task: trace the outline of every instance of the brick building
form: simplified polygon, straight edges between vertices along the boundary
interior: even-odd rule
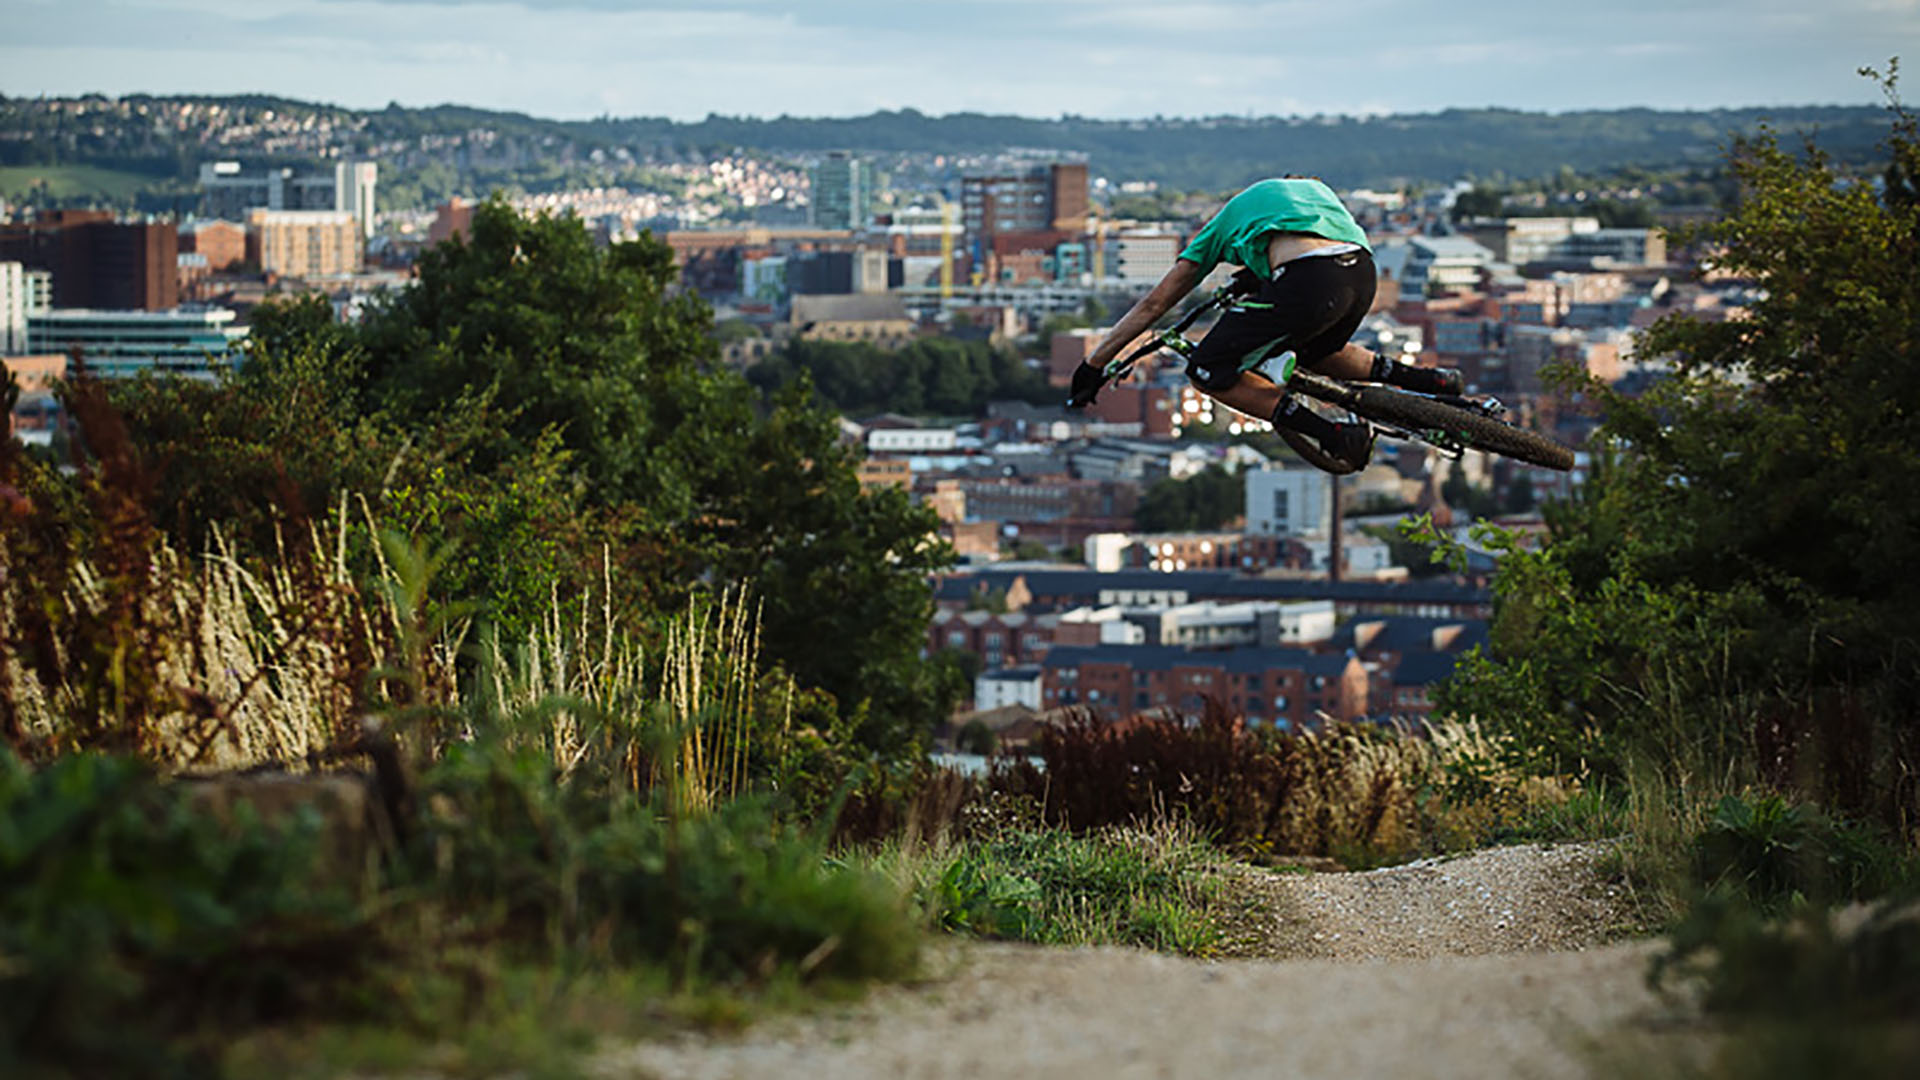
[[[1315,653],[1301,648],[1271,647],[1200,651],[1168,646],[1059,646],[1047,651],[1043,666],[1042,708],[1085,707],[1112,721],[1153,710],[1164,709],[1187,715],[1197,714],[1211,697],[1253,723],[1271,723],[1289,730],[1307,730],[1327,720],[1356,720],[1368,716],[1371,688],[1367,669],[1356,656]]]
[[[1057,163],[962,178],[962,224],[974,265],[984,265],[991,250],[992,238],[1003,233],[1057,232],[1078,235],[1086,229],[1089,200],[1088,171],[1085,163]]]
[[[975,610],[937,614],[929,626],[927,643],[928,651],[955,650],[972,654],[980,658],[985,670],[1038,663],[1051,649],[1060,620],[1058,615],[1032,615],[1015,611],[999,613]]]
[[[165,310],[178,306],[178,235],[173,224],[120,223],[105,211],[63,210],[44,213],[29,222],[0,224],[0,262],[19,262],[29,269],[49,272],[52,283],[52,305],[57,308],[87,308],[105,310]]]
[[[244,261],[247,256],[247,238],[245,226],[220,219],[189,224],[180,232],[179,247],[181,253],[195,253],[204,257],[206,270],[217,273]]]

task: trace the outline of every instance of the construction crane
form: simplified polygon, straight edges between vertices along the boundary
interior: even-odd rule
[[[940,297],[943,309],[951,298],[953,291],[953,237],[954,209],[951,203],[942,195],[936,195],[941,213],[940,258],[939,277]]]

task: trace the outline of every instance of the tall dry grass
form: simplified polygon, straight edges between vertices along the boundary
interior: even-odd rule
[[[545,619],[521,641],[475,633],[462,608],[430,601],[433,557],[390,535],[373,545],[373,573],[357,580],[348,555],[354,531],[378,532],[364,505],[356,523],[343,500],[329,518],[309,525],[304,544],[282,543],[272,559],[243,561],[217,531],[207,551],[190,558],[154,537],[134,579],[76,557],[64,583],[30,582],[6,571],[7,549],[0,544],[0,632],[11,645],[22,637],[24,604],[44,608],[41,656],[13,646],[0,653],[0,696],[25,739],[47,753],[90,746],[131,750],[170,771],[225,771],[261,767],[311,769],[357,739],[367,717],[383,717],[419,762],[437,758],[448,742],[489,736],[540,749],[564,780],[587,766],[623,777],[629,790],[666,788],[678,808],[704,812],[746,790],[761,701],[760,607],[742,587],[691,598],[683,612],[658,626],[652,655],[611,606],[614,566],[604,561],[600,586],[566,602],[555,593]],[[88,683],[104,665],[75,662],[88,653],[106,653],[110,676],[140,663],[151,669],[127,681],[149,690],[101,716],[100,689]],[[759,736],[777,738],[787,725],[775,720]],[[460,677],[461,657],[475,660]]]
[[[470,699],[457,703],[484,724],[497,724],[506,739],[540,749],[564,779],[588,767],[621,776],[629,789],[663,788],[681,810],[705,811],[746,791],[759,707],[760,606],[743,587],[691,598],[684,612],[665,623],[659,648],[651,658],[639,638],[620,625],[610,601],[612,566],[603,562],[600,594],[584,591],[575,605],[553,597],[545,617],[524,642],[508,643],[490,634],[483,643],[479,677],[469,688]],[[758,735],[777,738],[785,724]]]
[[[208,552],[193,560],[157,539],[136,595],[128,595],[127,582],[84,559],[74,562],[69,581],[53,588],[1,574],[0,629],[12,643],[23,628],[18,605],[37,602],[50,608],[39,658],[10,647],[0,658],[0,684],[26,737],[56,748],[82,740],[80,714],[100,691],[84,682],[96,669],[74,662],[82,649],[112,648],[111,672],[124,673],[134,662],[151,662],[154,694],[124,705],[115,720],[142,733],[137,750],[168,769],[233,769],[272,763],[298,768],[353,729],[363,704],[359,683],[371,660],[391,651],[392,627],[367,605],[347,568],[345,506],[334,520],[312,526],[306,546],[294,550],[283,544],[276,561],[261,566],[244,565],[217,531]],[[141,641],[101,640],[103,626],[119,604],[137,607]]]

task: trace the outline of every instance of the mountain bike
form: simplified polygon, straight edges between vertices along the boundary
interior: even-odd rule
[[[1379,436],[1428,444],[1449,458],[1457,459],[1468,449],[1503,455],[1523,462],[1561,471],[1572,469],[1575,452],[1549,438],[1501,419],[1507,409],[1494,397],[1482,395],[1430,395],[1374,383],[1352,383],[1300,369],[1291,350],[1247,364],[1242,370],[1256,370],[1284,389],[1343,410],[1370,424]],[[1216,289],[1209,300],[1192,309],[1176,324],[1160,331],[1133,352],[1110,362],[1103,371],[1101,387],[1125,377],[1141,359],[1163,348],[1186,359],[1199,346],[1184,333],[1202,315],[1231,301],[1238,293],[1232,284]],[[1313,440],[1278,427],[1275,431],[1304,459],[1327,472],[1342,473],[1356,471],[1352,464],[1324,453]],[[1086,402],[1069,401],[1069,407]]]

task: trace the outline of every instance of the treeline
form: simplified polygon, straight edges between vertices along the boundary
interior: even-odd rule
[[[1587,173],[1627,164],[1718,163],[1733,135],[1756,133],[1764,121],[1781,133],[1808,134],[1829,152],[1849,161],[1871,161],[1883,127],[1879,110],[1865,107],[1785,107],[1689,111],[1639,109],[1551,114],[1505,109],[1450,109],[1435,113],[1373,117],[1225,117],[1112,121],[1073,117],[1050,120],[962,113],[934,118],[909,109],[838,120],[709,117],[691,125],[641,119],[610,122],[603,130],[632,142],[736,146],[779,152],[807,152],[851,148],[879,153],[993,153],[1015,146],[1086,155],[1096,173],[1189,189],[1230,190],[1272,172],[1278,163],[1293,162],[1338,186],[1438,182],[1502,172],[1512,176],[1545,176],[1565,166]]]
[[[342,151],[428,135],[459,136],[480,128],[498,133],[494,154],[518,143],[537,149],[542,161],[586,162],[594,150],[626,149],[640,161],[682,161],[740,152],[798,155],[848,148],[881,156],[997,153],[1016,146],[1085,157],[1098,175],[1147,180],[1185,190],[1229,191],[1288,162],[1341,186],[1447,182],[1463,177],[1539,177],[1564,168],[1596,173],[1629,164],[1666,166],[1717,163],[1733,137],[1757,132],[1763,123],[1791,139],[1805,135],[1841,162],[1873,161],[1881,131],[1879,109],[1840,106],[1671,111],[1637,109],[1553,114],[1504,109],[1463,109],[1381,117],[1228,117],[1138,120],[1044,119],[964,113],[933,117],[908,109],[852,118],[754,118],[713,116],[689,124],[656,117],[564,122],[455,106],[363,112],[252,97],[190,100],[361,122]],[[117,124],[91,116],[84,127],[30,99],[0,98],[0,164],[90,164],[183,178],[205,153],[192,132],[162,131],[131,116]],[[393,180],[402,183],[431,156],[425,150],[385,164]],[[240,145],[221,152],[243,158],[256,156]]]
[[[982,342],[925,337],[897,350],[887,351],[872,344],[795,340],[748,371],[749,381],[767,392],[788,384],[804,373],[820,398],[849,414],[891,412],[918,416],[981,417],[990,401],[1015,400],[1038,404],[1059,404],[1063,392],[1048,385],[1044,372],[1013,352]]]

